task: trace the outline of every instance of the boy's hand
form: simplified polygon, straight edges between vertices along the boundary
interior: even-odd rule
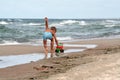
[[[45,17],[45,21],[48,21],[48,19],[49,18]]]
[[[49,18],[45,17],[45,21],[46,31],[48,28],[48,19]]]

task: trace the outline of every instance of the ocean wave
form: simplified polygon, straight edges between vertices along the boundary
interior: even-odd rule
[[[3,42],[4,43],[0,44],[1,46],[8,45],[19,45],[23,44],[15,41],[9,41],[3,40]]]
[[[20,33],[20,31],[19,30],[10,28],[4,25],[0,25],[0,36],[6,36],[10,37],[11,34],[11,37],[16,34],[16,35]]]
[[[25,23],[27,24],[23,24],[23,26],[40,26],[42,24],[40,23]]]
[[[80,21],[79,24],[80,25],[86,25],[88,24],[84,21]]]
[[[30,40],[26,42],[21,41],[23,42],[19,41],[20,40],[22,40],[20,39],[18,40],[3,40],[1,41],[0,46],[9,45],[31,45],[35,46],[38,45],[36,46],[43,44],[42,41],[42,39],[30,39],[32,40],[28,39]],[[68,41],[73,39],[70,37],[57,37],[58,41]],[[49,44],[49,41],[48,42]]]
[[[1,26],[2,25],[6,25],[10,23],[4,21],[0,21]]]
[[[48,26],[57,26],[55,27],[60,26],[64,26],[58,23],[53,23]]]
[[[73,20],[66,20],[59,23],[62,25],[71,25],[75,23],[79,23],[79,21]]]
[[[120,27],[120,24],[110,24],[106,23],[105,25],[104,23],[104,27],[110,27],[108,28],[113,27]]]
[[[120,21],[114,20],[107,20],[100,23],[100,24],[104,26],[105,27],[110,27],[108,28],[113,27],[120,26]]]
[[[58,40],[64,40],[62,41],[67,40],[72,40],[72,38],[70,37],[57,37]]]
[[[117,25],[113,24],[111,25],[105,25],[105,27],[110,27],[108,28],[112,27],[115,27]]]
[[[71,25],[80,25],[84,26],[85,25],[90,25],[85,22],[87,21],[83,21],[71,20],[65,20],[63,21],[58,23],[54,23],[49,26],[58,26]]]
[[[71,41],[77,39],[84,39],[97,38],[107,36],[111,36],[120,35],[120,20],[116,19],[117,20],[109,20],[107,21],[103,19],[104,20],[95,20],[87,19],[89,20],[81,19],[63,19],[57,20],[59,19],[55,19],[53,20],[49,20],[49,26],[56,26],[58,30],[57,34],[58,40],[63,41]],[[39,44],[39,42],[36,42],[36,40],[31,41],[31,39],[42,39],[42,35],[44,31],[45,27],[45,24],[43,20],[23,20],[20,22],[13,19],[10,20],[10,21],[2,19],[1,18],[0,23],[2,22],[2,24],[9,24],[7,25],[0,25],[0,44],[4,43],[7,44],[12,43],[10,44],[26,43],[30,43],[28,42],[35,44]],[[9,41],[10,39],[10,42],[3,42],[3,40]],[[11,21],[14,24],[10,24]],[[12,41],[16,41],[17,42],[12,42]]]
[[[114,23],[117,21],[115,20],[107,20],[104,22]]]
[[[79,21],[75,20],[64,20],[58,23],[53,23],[49,25],[51,26],[59,26],[70,25],[75,24],[79,24]]]

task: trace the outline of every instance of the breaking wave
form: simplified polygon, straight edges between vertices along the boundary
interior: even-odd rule
[[[69,25],[67,26],[72,25],[86,25],[88,24],[84,21],[74,20],[64,20],[58,23],[53,23],[49,25],[52,26],[60,26]]]
[[[23,26],[41,26],[41,23],[29,23],[27,24],[23,24]]]
[[[0,21],[1,26],[2,25],[6,25],[10,23],[4,21]]]

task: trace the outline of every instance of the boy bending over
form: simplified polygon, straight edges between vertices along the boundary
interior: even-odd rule
[[[55,40],[57,47],[58,45],[58,41],[56,37],[56,33],[57,31],[56,27],[52,26],[50,29],[48,26],[48,19],[49,18],[45,17],[45,31],[43,35],[43,41],[45,54],[45,60],[47,58],[48,52],[47,42],[48,38],[51,42],[50,44],[51,48],[51,56],[52,58],[55,50],[54,49],[54,42]]]

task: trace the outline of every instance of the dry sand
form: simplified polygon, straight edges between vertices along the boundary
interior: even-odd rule
[[[65,73],[55,75],[51,76],[47,79],[44,80],[120,80],[120,52],[112,54],[100,55],[98,56],[100,57],[96,56],[91,56],[94,57],[95,60],[92,62],[83,64],[73,68],[69,70]]]
[[[41,60],[36,62],[32,62],[28,64],[19,65],[2,69],[0,69],[0,80],[120,80],[120,58],[120,39],[103,39],[99,40],[95,40],[83,41],[73,42],[69,44],[97,44],[98,46],[97,48],[93,49],[89,49],[83,52],[75,53],[71,53],[71,54],[60,57],[47,59],[48,60]],[[39,46],[22,46],[18,45],[20,46],[0,46],[0,55],[12,55],[34,53],[39,53],[43,52],[43,48]]]

